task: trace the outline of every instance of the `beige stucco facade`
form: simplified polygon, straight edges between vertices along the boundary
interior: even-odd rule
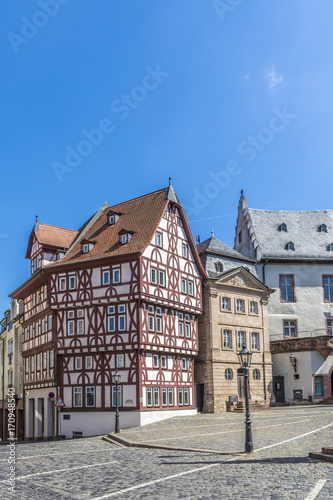
[[[239,401],[244,400],[244,377],[240,370],[237,354],[242,348],[244,338],[247,348],[253,353],[251,366],[249,372],[250,404],[255,404],[267,407],[270,403],[272,387],[272,364],[269,341],[268,312],[268,298],[270,290],[266,287],[244,267],[238,267],[223,274],[218,278],[209,278],[204,282],[203,291],[203,314],[199,322],[199,355],[196,362],[196,370],[195,383],[203,384],[204,394],[203,412],[222,412],[230,409],[229,400],[230,396],[237,396]],[[236,310],[244,307],[244,311]]]

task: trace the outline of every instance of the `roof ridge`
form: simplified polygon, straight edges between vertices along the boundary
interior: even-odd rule
[[[141,198],[144,198],[154,194],[157,193],[165,191],[168,188],[161,188],[161,189],[153,191],[153,192],[133,198],[129,200],[123,201],[125,202],[120,202],[108,207],[109,208],[111,209],[116,206],[121,205],[132,202]]]
[[[59,229],[65,229],[63,230],[73,231],[77,232],[77,230],[68,228],[60,227],[62,226],[57,226],[49,224],[38,222],[39,226],[41,225],[44,226],[51,227]]]

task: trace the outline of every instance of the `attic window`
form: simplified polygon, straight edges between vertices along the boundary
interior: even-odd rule
[[[122,246],[123,245],[127,244],[133,235],[135,233],[132,231],[130,231],[123,229],[118,233],[119,235],[119,242]]]
[[[81,242],[81,250],[83,254],[85,254],[89,252],[93,247],[96,242],[85,240]]]
[[[128,241],[128,235],[126,232],[125,234],[121,234],[120,237],[120,243],[122,244],[126,244]]]
[[[327,226],[324,224],[320,225],[318,228],[318,232],[326,232],[327,234]]]
[[[332,242],[329,246],[328,244],[327,251],[333,251],[333,244]]]
[[[121,214],[120,213],[112,212],[114,211],[109,211],[107,214],[107,219],[108,225],[112,226],[113,225],[116,223],[119,218]]]
[[[278,231],[282,231],[287,232],[287,227],[285,223],[283,223],[278,227]]]
[[[221,262],[216,262],[215,264],[215,268],[217,273],[222,273],[223,271],[223,266]]]
[[[293,242],[290,241],[290,243],[289,241],[285,247],[286,250],[295,250],[295,248]]]

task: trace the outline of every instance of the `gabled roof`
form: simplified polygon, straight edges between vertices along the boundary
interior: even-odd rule
[[[230,247],[218,239],[213,236],[212,237],[198,244],[197,249],[200,256],[205,253],[209,253],[226,257],[229,257],[235,259],[250,262],[254,262],[247,257],[246,257]]]
[[[333,252],[327,251],[327,247],[333,242],[333,210],[303,211],[269,211],[252,209],[248,209],[248,212],[254,234],[260,248],[261,258],[272,257],[286,259],[294,258],[305,259],[310,258],[333,259]],[[324,223],[327,227],[327,232],[319,232],[318,227]],[[290,241],[293,242],[295,250],[291,251],[285,248]],[[287,228],[287,232],[277,230],[282,223],[286,224]]]
[[[257,289],[264,291],[269,294],[274,292],[274,290],[268,287],[261,281],[256,277],[247,269],[242,266],[235,268],[230,270],[223,273],[216,279],[216,283],[221,284],[225,283],[231,278],[235,276],[239,276],[240,275],[245,278],[245,283],[252,284],[252,288]],[[240,286],[236,284],[231,286]]]
[[[275,260],[333,260],[333,252],[329,250],[329,246],[333,241],[333,210],[301,211],[273,211],[252,209],[248,208],[246,199],[242,190],[238,208],[238,215],[235,238],[235,248],[248,256],[255,257],[257,261],[268,259]],[[323,223],[327,226],[327,232],[317,230]],[[288,250],[286,245],[291,241],[294,245],[294,250]],[[281,224],[285,224],[287,231],[281,230]],[[243,230],[242,240],[239,240],[239,232]]]
[[[26,254],[26,258],[30,258],[30,254],[33,241],[33,234],[39,243],[43,246],[65,249],[69,247],[73,239],[77,233],[77,231],[60,227],[45,224],[36,222],[36,223],[30,235],[27,248]]]

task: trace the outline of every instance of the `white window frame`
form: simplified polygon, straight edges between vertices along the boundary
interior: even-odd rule
[[[76,331],[77,335],[84,335],[85,331],[84,324],[84,319],[82,318],[78,318],[76,321],[76,326],[77,330]],[[82,327],[82,331],[80,332],[81,327]]]
[[[185,278],[181,278],[181,291],[183,294],[187,294],[187,279]]]
[[[68,278],[68,290],[72,290],[76,289],[76,275],[69,275]]]
[[[228,382],[229,381],[233,380],[233,370],[230,368],[226,368],[225,371],[225,378]]]
[[[86,244],[82,244],[82,253],[85,254],[89,252],[89,244],[85,243]]]
[[[109,215],[108,218],[108,224],[110,225],[114,225],[115,223],[115,215]]]
[[[90,356],[85,356],[85,370],[92,370],[93,368],[93,357],[89,355]]]
[[[226,349],[232,349],[232,331],[228,329],[224,329],[223,332],[223,348]]]
[[[258,314],[258,303],[255,301],[250,301],[250,310],[251,314]]]
[[[46,300],[47,298],[47,288],[46,284],[43,288],[43,300]]]
[[[52,350],[50,350],[49,355],[49,368],[54,368],[54,351]]]
[[[45,318],[41,320],[41,334],[44,334],[45,332]]]
[[[102,285],[109,285],[110,283],[110,271],[108,270],[102,270]]]
[[[122,387],[121,385],[115,386],[117,385],[113,385],[112,388],[112,402],[111,400],[112,407],[116,407],[116,389],[118,389],[117,391],[118,407],[121,407],[122,405]]]
[[[182,247],[182,254],[183,258],[188,259],[188,246],[187,244],[183,244]]]
[[[74,366],[75,368],[73,369],[78,370],[82,370],[82,357],[75,357],[74,362]]]
[[[183,388],[178,388],[178,406],[183,406],[184,404],[184,393]]]
[[[243,348],[243,344],[246,344],[246,333],[245,331],[239,330],[237,333],[237,347],[238,349],[242,349]],[[243,339],[241,342],[240,339],[243,338]]]
[[[45,350],[42,354],[42,369],[45,370],[47,369],[47,353]]]
[[[73,387],[73,406],[74,408],[78,407],[82,407],[82,387]],[[80,404],[76,404],[76,396],[79,396],[80,398]]]
[[[231,299],[228,297],[222,297],[221,300],[221,310],[231,311]]]
[[[194,282],[190,280],[188,282],[188,293],[190,296],[194,296]]]
[[[29,358],[26,358],[25,361],[25,373],[28,374],[29,372],[29,363],[30,365],[29,360]]]
[[[174,406],[174,389],[173,387],[169,387],[168,390],[168,406]]]
[[[156,246],[160,247],[158,248],[163,248],[163,236],[161,232],[157,232],[156,235]]]
[[[126,331],[126,314],[121,314],[119,315],[118,316],[118,331]],[[122,323],[123,321],[123,325]]]
[[[35,357],[33,354],[30,358],[30,373],[34,373],[35,371]]]
[[[187,371],[188,369],[188,362],[187,358],[182,358],[182,369],[183,371]]]
[[[184,338],[184,314],[180,312],[178,314],[179,326],[179,330],[178,328],[179,333],[179,337]]]
[[[184,405],[187,406],[190,404],[190,395],[189,388],[184,388]]]
[[[95,387],[93,386],[86,386],[85,389],[85,407],[95,407]],[[94,395],[93,396],[93,404],[88,404],[88,394]]]
[[[120,267],[117,267],[112,269],[112,282],[113,284],[117,284],[121,282],[120,269]]]
[[[158,387],[154,387],[153,390],[153,397],[154,407],[160,407],[160,388]]]
[[[255,381],[259,381],[261,377],[261,374],[259,369],[255,368],[253,371],[253,378]]]
[[[75,320],[73,319],[69,319],[71,320],[67,320],[67,336],[74,336],[75,334]]]
[[[157,354],[153,354],[152,359],[152,364],[154,369],[159,369],[160,365],[159,359],[159,355]]]
[[[238,312],[245,313],[245,301],[242,299],[236,299],[236,311]]]
[[[124,354],[116,354],[116,368],[123,368],[125,367]]]
[[[120,243],[123,245],[127,243],[128,241],[128,235],[127,233],[125,234],[121,234],[120,239]]]
[[[162,406],[166,407],[167,405],[168,407],[168,389],[164,387],[162,389]]]
[[[36,355],[36,371],[40,371],[41,367],[41,360],[40,353]]]
[[[147,407],[153,407],[153,388],[151,387],[147,387],[146,389],[147,403]]]
[[[166,275],[165,270],[161,270],[160,268],[159,273],[159,284],[161,287],[165,287],[166,285]]]
[[[251,335],[251,349],[259,351],[259,333],[257,332],[252,332]],[[253,340],[256,339],[255,341]]]
[[[161,368],[164,370],[168,369],[168,359],[167,355],[161,355]]]
[[[47,326],[48,330],[52,330],[52,315],[49,315],[47,321]]]
[[[66,290],[66,277],[59,277],[58,288],[59,292],[67,291]]]
[[[159,333],[163,333],[163,327],[162,312],[162,308],[160,307],[156,307],[156,332]]]
[[[157,268],[153,267],[151,267],[151,284],[156,285],[158,284],[157,276],[158,276],[157,272]]]

